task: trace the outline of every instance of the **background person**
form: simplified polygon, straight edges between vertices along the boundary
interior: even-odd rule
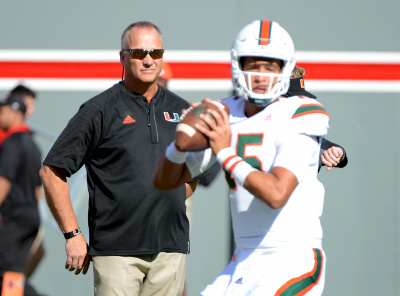
[[[175,136],[175,131],[180,112],[190,106],[186,101],[155,83],[163,64],[163,38],[158,26],[146,21],[133,23],[124,30],[121,37],[120,61],[125,72],[125,79],[83,104],[76,115],[72,118],[44,160],[44,165],[40,172],[44,185],[47,202],[66,239],[67,260],[65,266],[70,271],[86,273],[89,266],[89,254],[93,259],[95,295],[181,295],[184,287],[186,263],[189,250],[189,223],[186,216],[185,199],[193,193],[198,182],[185,184],[169,192],[162,192],[152,187],[151,178],[158,159]],[[81,232],[71,205],[67,178],[78,171],[84,164],[88,173],[90,250]]]
[[[29,88],[21,84],[19,84],[10,91],[10,94],[13,95],[22,96],[26,109],[24,119],[24,123],[18,126],[19,131],[29,132],[28,131],[32,133],[30,126],[26,124],[25,120],[32,116],[35,110],[35,106],[37,98],[36,92]],[[30,250],[25,267],[25,272],[28,279],[34,273],[45,254],[44,244],[43,246],[44,229],[40,227],[38,234]],[[9,132],[0,128],[0,144],[9,136]],[[41,192],[37,194],[38,201],[43,194]],[[13,130],[15,131],[15,127]]]
[[[37,237],[33,243],[29,253],[25,267],[25,273],[28,278],[32,276],[35,271],[45,255],[45,251],[43,243],[44,231],[43,227],[40,227],[38,233]],[[23,97],[23,100],[26,107],[25,117],[25,121],[33,115],[35,111],[35,106],[37,98],[36,92],[22,84],[19,84],[10,91],[10,94],[15,95],[19,95]],[[25,123],[21,125],[21,129],[32,132],[31,127]],[[37,194],[38,199],[43,195],[41,191],[39,194]],[[3,136],[7,138],[7,132],[3,131],[4,132]],[[0,142],[2,142],[2,137],[0,134]]]
[[[7,132],[7,137],[0,146],[0,282],[5,296],[12,280],[7,278],[8,272],[16,272],[23,279],[25,272],[25,267],[30,250],[37,235],[40,223],[40,219],[38,207],[38,199],[41,189],[41,181],[38,174],[41,166],[41,154],[30,133],[25,129],[21,128],[24,124],[26,108],[23,95],[15,93],[11,93],[0,102],[0,128]],[[26,279],[24,295],[39,295]]]

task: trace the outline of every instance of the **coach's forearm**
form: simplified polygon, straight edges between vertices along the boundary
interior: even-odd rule
[[[62,169],[45,165],[40,169],[40,176],[42,180],[45,194],[46,200],[51,212],[52,213],[60,228],[63,233],[71,231],[79,227],[76,217],[71,204],[70,197],[69,187],[65,175],[65,171]]]

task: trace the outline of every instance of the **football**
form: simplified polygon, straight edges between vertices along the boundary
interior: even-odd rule
[[[195,128],[195,124],[197,123],[206,128],[209,129],[208,125],[199,117],[200,114],[204,114],[213,118],[211,114],[207,113],[207,109],[212,109],[216,110],[221,109],[225,110],[226,113],[229,114],[229,107],[225,104],[218,101],[212,101],[208,102],[203,102],[195,107],[191,107],[180,117],[180,121],[176,129],[176,134],[175,141],[178,148],[184,151],[200,151],[205,149],[209,147],[209,141],[207,137]]]

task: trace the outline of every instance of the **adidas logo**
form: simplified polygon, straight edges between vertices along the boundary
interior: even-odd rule
[[[123,124],[135,123],[133,122],[137,121],[131,117],[129,115],[124,119]]]
[[[264,116],[264,120],[269,121],[267,120],[271,120],[271,114],[268,114],[265,118]]]
[[[243,278],[238,278],[240,279],[236,280],[235,284],[243,284]]]

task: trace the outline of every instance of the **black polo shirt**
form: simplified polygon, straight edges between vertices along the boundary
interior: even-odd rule
[[[144,96],[134,93],[121,84],[117,84],[83,104],[56,141],[43,163],[65,169],[69,177],[79,170],[80,166],[86,165],[89,196],[89,205],[90,255],[129,255],[152,254],[163,252],[172,252],[189,253],[189,223],[186,215],[185,196],[185,186],[169,191],[159,191],[152,186],[152,176],[159,158],[175,136],[175,131],[182,109],[186,109],[189,105],[186,101],[161,86],[149,104]]]

